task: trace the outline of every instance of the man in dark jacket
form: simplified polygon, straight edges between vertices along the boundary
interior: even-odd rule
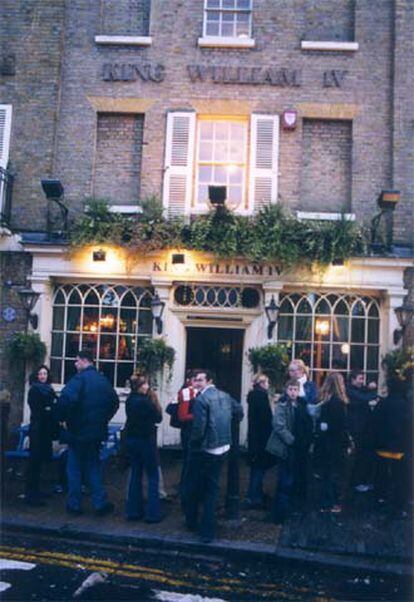
[[[375,402],[378,396],[377,387],[376,383],[372,382],[365,386],[364,383],[364,373],[360,371],[353,371],[350,376],[350,380],[346,387],[349,403],[347,408],[349,432],[353,439],[355,446],[355,453],[353,467],[351,477],[351,483],[357,492],[363,493],[372,488],[374,456],[374,452],[372,422],[372,412],[370,404]]]
[[[199,530],[201,541],[208,543],[214,539],[215,531],[215,507],[219,491],[219,482],[222,465],[232,442],[232,420],[242,420],[243,414],[241,404],[235,401],[230,395],[217,389],[214,384],[214,375],[208,370],[201,370],[196,372],[193,380],[194,386],[199,392],[193,407],[193,424],[190,439],[190,450],[184,487],[184,511],[188,528],[192,530]],[[198,527],[198,512],[200,503],[203,505],[203,514]]]
[[[116,412],[119,406],[118,396],[105,376],[97,372],[93,364],[93,356],[89,350],[83,350],[78,353],[75,361],[75,365],[78,372],[67,384],[62,391],[58,404],[58,415],[60,420],[66,423],[68,434],[68,451],[67,468],[68,488],[67,511],[76,515],[81,513],[81,487],[82,473],[86,475],[92,491],[92,502],[98,515],[106,515],[114,509],[114,505],[108,502],[102,479],[101,463],[99,454],[102,441],[106,440],[108,423]]]

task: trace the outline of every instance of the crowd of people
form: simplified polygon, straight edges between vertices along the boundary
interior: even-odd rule
[[[267,375],[257,374],[247,398],[249,483],[243,502],[244,509],[267,508],[267,498],[264,491],[265,474],[270,470],[277,474],[270,515],[273,523],[283,523],[293,512],[305,512],[309,507],[309,486],[312,478],[319,492],[318,509],[322,512],[341,513],[346,488],[360,495],[372,491],[378,504],[390,502],[396,511],[404,513],[411,498],[412,416],[406,383],[390,381],[387,398],[379,397],[376,382],[364,383],[364,374],[359,371],[352,372],[347,383],[339,372],[328,373],[319,391],[309,378],[307,368],[301,360],[293,360],[289,366],[289,376],[282,395],[275,401]],[[114,510],[103,483],[100,447],[107,437],[108,424],[118,410],[120,400],[107,378],[95,369],[93,357],[88,349],[79,352],[75,362],[77,371],[57,397],[52,386],[48,367],[40,366],[31,379],[28,401],[31,412],[29,433],[30,453],[26,478],[26,502],[36,507],[46,502],[39,485],[43,465],[52,459],[52,442],[57,439],[66,444],[67,512],[74,515],[82,514],[83,485],[87,482],[96,514],[102,516]],[[243,419],[242,404],[215,386],[213,372],[203,368],[187,372],[185,383],[167,409],[171,425],[181,430],[182,464],[179,493],[187,528],[198,533],[203,542],[211,542],[215,536],[215,511],[220,490],[220,473],[232,445],[233,425]],[[126,520],[159,523],[164,517],[160,500],[160,461],[157,445],[157,425],[162,421],[163,411],[156,394],[145,375],[135,374],[130,379],[131,390],[125,404],[126,422],[121,434],[122,453],[127,456],[130,470],[125,507]],[[143,493],[144,473],[147,481],[147,495]]]

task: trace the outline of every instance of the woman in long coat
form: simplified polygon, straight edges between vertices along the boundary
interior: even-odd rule
[[[273,457],[265,450],[272,428],[272,413],[268,396],[269,380],[266,375],[261,374],[255,377],[253,384],[253,388],[249,393],[247,398],[248,410],[248,458],[250,466],[250,476],[248,489],[244,505],[247,508],[262,506],[264,502],[263,483],[266,470],[274,464]]]
[[[28,397],[28,402],[31,412],[30,416],[29,437],[30,444],[28,465],[26,475],[26,491],[25,502],[33,506],[41,506],[45,504],[44,498],[48,495],[41,492],[39,486],[41,471],[44,464],[52,460],[52,442],[56,434],[56,426],[54,406],[56,401],[56,395],[52,386],[50,372],[47,366],[41,365],[34,373],[30,380],[30,387]]]
[[[321,477],[321,490],[320,507],[321,511],[337,513],[342,511],[340,503],[340,490],[344,474],[347,450],[352,442],[347,429],[347,408],[348,400],[345,389],[344,380],[341,374],[332,372],[328,374],[321,388],[319,396],[320,403],[320,414],[317,425],[314,452],[314,457],[316,473]]]

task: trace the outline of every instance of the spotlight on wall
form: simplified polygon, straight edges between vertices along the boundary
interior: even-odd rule
[[[156,323],[157,328],[157,332],[160,336],[163,326],[162,317],[165,306],[165,302],[160,299],[160,298],[157,292],[153,298],[151,302],[151,308],[152,316]]]
[[[60,236],[67,233],[68,227],[68,210],[62,200],[64,196],[64,189],[60,179],[41,179],[41,185],[44,193],[48,201],[55,202],[59,209],[62,226],[58,234]],[[51,213],[48,209],[48,231],[51,236],[53,228],[52,222]]]
[[[92,257],[94,262],[102,262],[106,261],[106,253],[103,249],[93,250]]]
[[[268,328],[267,333],[268,339],[271,339],[273,334],[274,328],[277,322],[279,307],[276,303],[273,294],[269,304],[265,306],[265,311],[268,321]]]
[[[173,253],[171,259],[172,264],[175,265],[185,264],[185,254],[179,253]]]
[[[393,336],[394,344],[397,345],[403,336],[405,330],[411,322],[413,318],[414,314],[414,305],[409,303],[403,303],[403,305],[398,307],[394,309],[398,322],[400,329],[394,330]]]
[[[224,209],[227,196],[227,190],[226,186],[208,185],[208,191],[209,201],[213,208],[218,212]]]
[[[381,211],[375,215],[371,222],[371,247],[373,251],[380,252],[384,250],[391,251],[393,239],[393,213],[400,199],[400,191],[396,190],[382,190],[377,200],[377,203]],[[386,240],[385,245],[380,239],[378,232],[382,219],[385,221],[385,236]]]
[[[25,288],[18,291],[23,306],[26,312],[28,322],[29,322],[34,330],[36,330],[38,326],[38,315],[31,313],[40,295],[41,294],[29,288]]]

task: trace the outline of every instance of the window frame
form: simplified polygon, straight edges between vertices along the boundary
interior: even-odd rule
[[[252,37],[253,25],[253,0],[249,0],[250,4],[249,8],[228,8],[222,6],[223,0],[220,0],[220,7],[208,7],[208,0],[204,0],[203,17],[202,37],[197,40],[200,47],[226,47],[251,48],[255,47],[255,41]],[[220,15],[218,20],[219,28],[219,32],[222,31],[223,19],[223,15],[227,13],[235,13],[236,17],[232,22],[233,30],[237,27],[237,14],[248,14],[248,33],[239,35],[224,35],[221,33],[214,35],[207,33],[207,29],[208,21],[207,17],[209,12],[216,12]]]
[[[196,140],[194,152],[194,159],[193,192],[191,196],[191,213],[197,214],[208,212],[210,208],[208,202],[203,207],[198,200],[199,174],[199,169],[200,165],[212,166],[221,166],[225,167],[231,164],[235,164],[243,167],[242,188],[242,199],[240,205],[234,209],[235,213],[240,214],[245,214],[249,213],[249,187],[248,185],[249,171],[250,127],[250,123],[249,116],[222,116],[212,115],[205,116],[201,115],[197,115],[196,124]],[[201,137],[201,123],[210,122],[243,123],[245,142],[243,150],[243,162],[234,162],[230,163],[213,161],[200,161],[199,156]],[[222,185],[217,183],[216,185]]]

